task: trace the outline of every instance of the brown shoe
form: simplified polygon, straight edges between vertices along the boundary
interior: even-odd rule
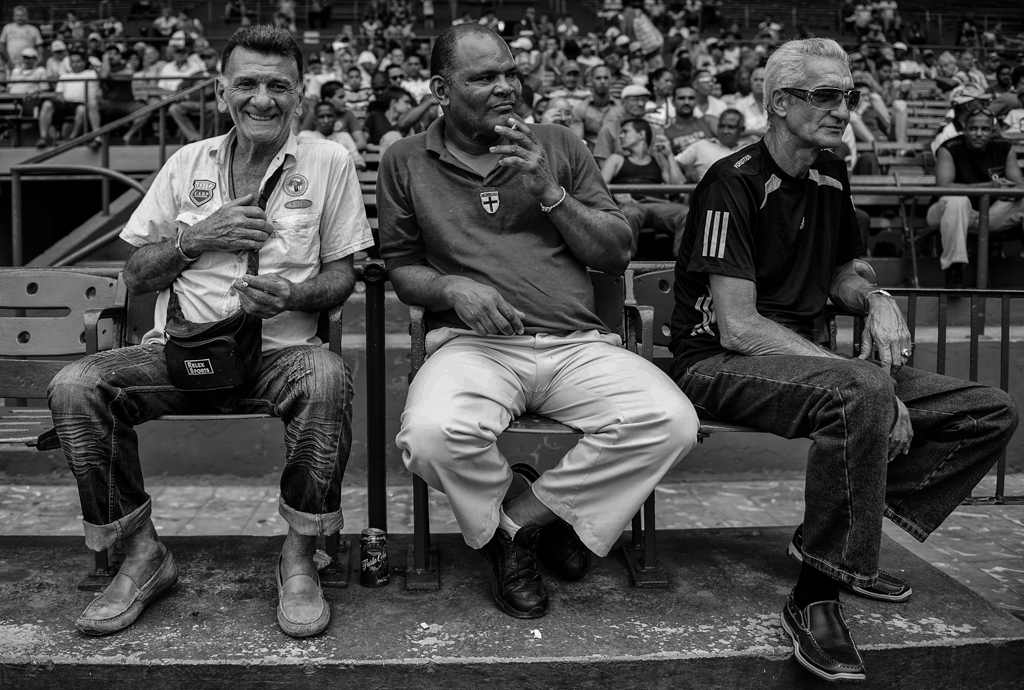
[[[140,587],[131,577],[121,572],[117,574],[107,589],[90,604],[76,622],[76,628],[82,632],[91,635],[105,635],[119,631],[134,623],[147,605],[169,590],[177,582],[178,574],[171,553],[168,549],[161,564],[150,580]]]
[[[330,607],[323,594],[318,575],[311,577],[307,575],[293,575],[282,583],[281,568],[282,559],[279,555],[275,563],[275,575],[279,598],[277,613],[278,623],[283,632],[293,637],[299,638],[312,636],[323,632],[328,626],[330,619]]]

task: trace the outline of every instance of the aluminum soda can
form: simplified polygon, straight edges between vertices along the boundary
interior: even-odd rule
[[[382,530],[374,528],[367,528],[362,531],[360,542],[360,556],[361,562],[360,581],[363,586],[376,587],[387,585],[389,581],[388,561],[386,544],[387,540],[386,533]]]

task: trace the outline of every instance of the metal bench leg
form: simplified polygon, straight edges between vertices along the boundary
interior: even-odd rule
[[[656,543],[655,493],[651,492],[642,509],[643,517],[643,536],[639,536],[640,512],[634,517],[632,539],[623,542],[622,547],[629,569],[631,582],[635,587],[650,588],[668,588],[667,576],[661,566],[657,556]]]
[[[348,588],[350,579],[350,545],[348,540],[341,539],[341,533],[336,533],[325,538],[325,548],[326,564],[319,568],[319,577],[323,587],[337,589]]]
[[[436,547],[431,545],[429,519],[428,486],[421,477],[413,475],[413,497],[414,531],[413,543],[407,553],[406,590],[432,590],[439,589],[439,559]]]
[[[77,585],[78,591],[100,592],[106,589],[117,573],[124,558],[123,552],[112,548],[94,552],[94,569],[85,576]]]

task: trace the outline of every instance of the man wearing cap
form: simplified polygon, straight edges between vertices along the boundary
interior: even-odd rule
[[[578,580],[586,574],[593,553],[606,555],[655,484],[696,444],[697,418],[685,397],[651,363],[624,350],[594,314],[593,288],[586,267],[619,276],[629,262],[630,229],[611,198],[585,145],[563,126],[527,125],[512,115],[521,90],[514,59],[500,36],[476,24],[449,27],[435,42],[431,59],[431,87],[444,113],[423,133],[395,142],[382,158],[378,177],[381,253],[397,295],[407,303],[427,307],[429,357],[411,383],[397,441],[407,468],[447,495],[468,546],[481,550],[491,567],[490,594],[497,608],[513,617],[532,620],[548,613],[548,593],[537,566],[537,558],[561,579]],[[512,418],[528,411],[548,415],[581,431],[582,439],[554,467],[541,474],[526,464],[510,467],[495,442]]]
[[[171,47],[173,59],[165,64],[159,71],[159,79],[157,86],[164,96],[176,93],[182,84],[183,78],[195,74],[199,70],[190,59],[190,50],[185,44],[177,44]]]
[[[695,189],[675,272],[675,306],[671,326],[672,374],[684,392],[713,418],[789,438],[811,438],[806,471],[804,517],[786,552],[801,564],[799,577],[781,612],[782,629],[793,645],[795,661],[814,674],[829,681],[863,681],[867,674],[840,603],[840,587],[879,602],[899,603],[913,596],[910,583],[878,566],[884,516],[918,540],[923,542],[966,497],[1002,454],[1019,421],[1012,397],[1001,390],[905,366],[912,353],[910,334],[895,298],[867,281],[849,181],[844,162],[829,150],[840,146],[850,107],[859,100],[843,49],[830,39],[808,39],[784,43],[766,63],[765,100],[771,122],[764,139],[715,163]],[[865,318],[860,357],[849,359],[818,344],[828,340],[827,330],[815,324],[829,301]]]
[[[60,75],[70,72],[70,68],[67,64],[67,47],[64,41],[58,39],[53,41],[50,46],[50,57],[47,58],[46,65],[47,78],[52,81],[56,81]]]
[[[624,154],[620,144],[620,122],[630,119],[643,118],[646,108],[646,104],[650,98],[650,92],[642,86],[631,84],[623,88],[622,93],[621,104],[609,110],[596,140],[593,152],[594,157],[600,167],[611,153]],[[655,141],[664,137],[664,129],[655,125],[652,129]]]
[[[8,68],[21,60],[22,51],[27,48],[38,49],[43,43],[42,36],[38,28],[28,22],[29,16],[27,8],[23,5],[16,5],[12,11],[13,21],[5,25],[0,32],[0,60]]]
[[[577,62],[570,60],[563,63],[561,70],[561,85],[557,86],[548,93],[549,98],[565,98],[569,103],[571,108],[575,111],[585,102],[593,99],[593,94],[590,89],[580,85],[581,68]]]
[[[27,114],[34,114],[39,101],[39,94],[49,89],[49,85],[45,68],[39,65],[39,52],[34,48],[24,48],[21,52],[21,60],[12,67],[7,77],[7,93],[14,95],[19,95],[23,97],[23,112]]]
[[[950,93],[950,99],[952,106],[952,116],[940,130],[930,143],[931,153],[936,154],[942,143],[958,135],[963,131],[967,115],[974,110],[987,107],[990,96],[972,84],[954,88]]]
[[[1024,189],[1024,178],[1017,162],[1017,156],[1012,143],[996,136],[999,130],[992,113],[984,108],[967,113],[962,133],[942,143],[936,153],[936,187],[1000,187]],[[943,196],[928,208],[927,219],[929,226],[939,228],[942,242],[941,267],[944,271],[946,288],[963,288],[963,266],[968,263],[967,238],[969,230],[978,230],[980,198],[961,196]],[[1005,200],[995,198],[991,203],[989,210],[989,227],[992,232],[1014,230],[1020,239],[1024,220],[1024,198]]]

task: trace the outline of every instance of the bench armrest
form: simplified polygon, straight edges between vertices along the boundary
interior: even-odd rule
[[[626,319],[626,348],[653,363],[654,346],[653,339],[653,328],[655,311],[653,307],[646,305],[625,304],[624,308]]]
[[[410,358],[411,367],[409,377],[410,383],[425,361],[426,309],[420,306],[409,306],[410,319],[409,332],[411,337]]]
[[[98,324],[101,319],[112,319],[114,323],[113,348],[122,347],[121,333],[125,320],[126,312],[125,307],[121,305],[102,308],[89,309],[84,312],[83,317],[85,331],[86,351],[87,355],[93,354],[99,351],[98,338]]]

